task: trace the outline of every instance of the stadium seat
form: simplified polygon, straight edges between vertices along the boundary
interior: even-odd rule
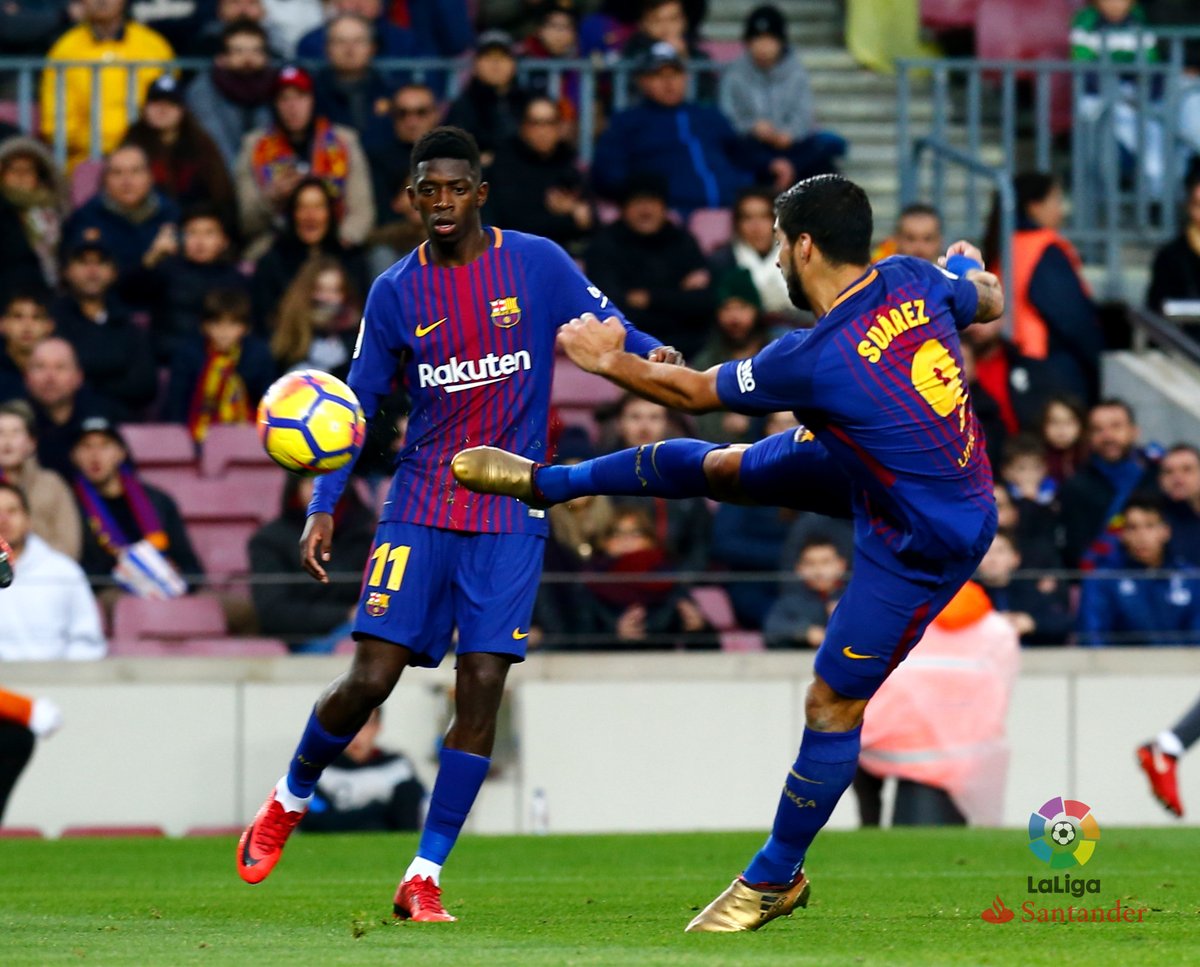
[[[744,50],[741,42],[737,40],[723,40],[709,39],[700,42],[700,47],[708,53],[715,63],[727,63],[738,59]]]
[[[261,523],[265,523],[278,517],[281,510],[283,493],[288,477],[288,473],[272,463],[268,466],[238,466],[228,469],[220,481],[229,491],[236,491],[239,496],[233,500],[238,512],[233,517],[252,517]]]
[[[551,399],[553,405],[560,407],[581,407],[593,409],[597,406],[614,403],[622,394],[621,388],[600,376],[584,371],[566,358],[555,358]]]
[[[128,594],[117,599],[113,612],[113,640],[123,642],[147,639],[153,641],[179,641],[192,638],[224,636],[226,631],[225,617],[220,603],[216,598],[203,595],[191,595],[169,600],[141,599]]]
[[[699,209],[693,212],[688,221],[688,228],[695,237],[704,255],[710,255],[719,248],[729,242],[732,235],[732,211],[726,208],[714,208],[710,209]]]
[[[242,577],[250,573],[248,546],[249,539],[259,527],[256,521],[194,521],[188,525],[188,535],[211,583],[224,584],[235,578]]]
[[[262,447],[254,424],[225,424],[214,426],[210,429],[201,449],[201,470],[205,477],[219,477],[232,467],[271,467],[277,474],[281,473]]]
[[[176,491],[172,493],[186,522],[190,525],[196,521],[264,521],[274,518],[279,512],[278,490],[273,494],[259,489],[265,482],[258,476],[253,482],[240,478],[240,474],[250,471],[239,471],[237,476],[231,474],[219,480],[198,477],[179,477]],[[273,486],[282,488],[282,479]]]
[[[723,652],[742,652],[761,651],[765,650],[764,639],[760,633],[751,631],[724,631],[719,634],[720,647]]]
[[[93,197],[99,189],[103,173],[103,161],[88,159],[79,163],[71,174],[70,189],[70,195],[72,207],[77,208]]]
[[[61,833],[61,838],[120,837],[165,837],[165,832],[161,827],[154,825],[79,825],[65,827]]]
[[[974,28],[981,0],[920,0],[920,17],[922,25],[936,31]]]
[[[181,424],[163,423],[159,424],[126,424],[121,427],[121,432],[128,446],[131,456],[141,471],[149,467],[193,467],[196,462],[195,445],[187,428]]]
[[[43,832],[39,828],[33,827],[16,826],[12,827],[0,827],[0,839],[21,839],[44,838]]]
[[[192,467],[178,466],[139,468],[138,477],[145,483],[164,491],[178,502],[178,494],[184,491],[193,483],[200,479],[198,470]]]
[[[976,21],[976,57],[987,59],[1018,59],[1022,60],[1065,59],[1069,56],[1069,41],[1070,23],[1078,5],[1072,0],[979,0]]]
[[[714,585],[691,588],[690,594],[697,606],[714,629],[720,632],[735,630],[737,626],[731,602],[727,593],[723,588]]]

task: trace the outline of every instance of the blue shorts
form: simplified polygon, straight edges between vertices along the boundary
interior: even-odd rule
[[[401,645],[413,651],[412,665],[437,667],[451,646],[453,631],[458,630],[457,653],[477,652],[502,653],[523,661],[543,561],[544,537],[522,534],[465,533],[407,523],[385,522],[378,526],[372,552],[366,563],[362,592],[353,627],[354,638],[371,637]]]

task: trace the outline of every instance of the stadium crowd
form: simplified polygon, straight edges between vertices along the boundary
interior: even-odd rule
[[[492,191],[484,218],[505,228],[544,234],[563,245],[629,318],[703,367],[751,356],[775,335],[803,322],[775,265],[773,197],[797,178],[834,169],[847,142],[814,126],[812,90],[779,8],[764,4],[746,17],[740,58],[720,75],[700,72],[692,95],[687,68],[705,64],[702,0],[650,0],[583,5],[564,0],[487,3],[489,22],[472,23],[465,0],[197,0],[170,4],[117,0],[61,1],[0,7],[3,52],[106,63],[103,77],[81,68],[43,72],[38,130],[0,129],[0,534],[14,547],[21,597],[0,593],[0,658],[102,655],[102,638],[83,588],[86,574],[110,622],[119,597],[217,596],[228,631],[286,640],[293,651],[328,651],[346,635],[359,583],[301,584],[295,554],[311,483],[276,475],[279,513],[248,539],[250,587],[209,589],[179,495],[143,479],[126,434],[141,423],[185,426],[197,465],[215,427],[252,422],[258,400],[277,374],[308,367],[346,376],[369,280],[422,241],[423,230],[405,192],[411,146],[439,122],[465,126],[480,142]],[[1026,645],[1200,643],[1200,582],[1181,569],[1200,567],[1200,450],[1187,441],[1164,448],[1140,438],[1134,410],[1098,389],[1103,332],[1073,247],[1062,235],[1063,193],[1051,176],[1031,171],[1015,179],[1021,217],[1013,247],[1017,297],[1007,339],[1003,322],[973,327],[964,338],[964,377],[986,433],[1002,527],[977,579]],[[845,523],[773,508],[596,497],[553,507],[546,571],[571,577],[545,583],[534,632],[542,647],[715,647],[729,627],[762,633],[768,648],[814,648],[848,578],[851,536]],[[717,441],[749,442],[796,424],[790,413],[759,420],[719,413],[688,423],[662,407],[631,397],[554,420],[555,459],[565,462],[686,433]],[[375,491],[404,435],[404,395],[398,392],[373,431],[354,487],[338,509],[338,555],[350,571],[369,553]],[[590,171],[577,160],[580,80],[569,71],[553,82],[553,60],[583,56],[631,63],[639,99],[619,111],[603,83],[596,94],[603,127]],[[1200,178],[1189,182],[1188,229],[1160,255],[1149,304],[1200,293]],[[935,260],[945,249],[939,212],[918,204],[905,210],[881,250]],[[446,76],[381,69],[380,58],[450,57],[472,51],[469,81],[449,100]],[[188,77],[136,68],[133,116],[122,61],[209,58],[211,67]],[[694,588],[723,572],[733,622]],[[701,228],[713,210],[730,212],[724,234]],[[62,168],[50,148],[61,122],[68,155]],[[35,580],[39,567],[68,590]],[[22,633],[34,612],[46,627]],[[103,167],[89,160],[99,136]]]

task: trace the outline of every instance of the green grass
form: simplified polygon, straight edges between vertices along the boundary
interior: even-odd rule
[[[232,840],[0,841],[0,962],[6,966],[74,963],[137,965],[216,964],[442,964],[482,967],[555,965],[918,964],[1072,965],[1195,964],[1200,948],[1200,829],[1106,829],[1095,857],[1079,874],[1101,878],[1102,893],[1082,901],[1053,898],[1053,904],[1132,905],[1151,909],[1143,924],[987,924],[978,915],[998,893],[1019,914],[1027,875],[1049,875],[1025,848],[1022,831],[937,830],[830,833],[820,838],[807,863],[815,886],[810,908],[751,935],[684,935],[682,928],[728,881],[761,841],[758,834],[722,834],[517,838],[464,837],[444,878],[445,901],[461,922],[450,925],[391,924],[390,893],[415,844],[414,836],[298,836],[270,880],[252,889],[236,879]]]

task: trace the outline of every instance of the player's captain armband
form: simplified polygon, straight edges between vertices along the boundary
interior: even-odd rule
[[[753,372],[753,359],[745,359],[738,363],[736,367],[736,377],[739,390],[742,394],[753,392],[756,388],[756,383]]]
[[[984,266],[977,261],[964,254],[959,253],[949,257],[945,267],[948,272],[960,277],[964,276],[968,271],[975,270],[982,270]]]

